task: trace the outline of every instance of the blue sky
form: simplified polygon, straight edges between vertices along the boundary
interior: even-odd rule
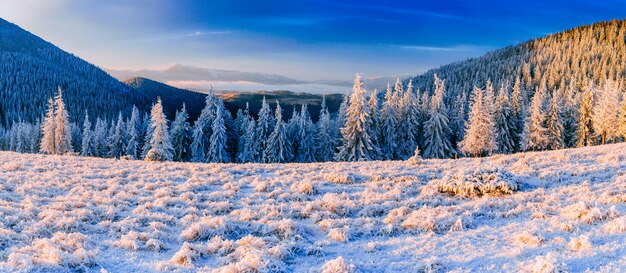
[[[208,71],[229,70],[257,73],[264,81],[248,77],[253,73],[222,80],[218,77],[183,79],[167,78],[167,83],[198,89],[211,83],[225,89],[293,89],[303,91],[333,91],[344,87],[357,72],[374,80],[385,81],[398,75],[412,75],[449,62],[482,55],[488,51],[580,25],[624,16],[626,9],[625,1],[594,1],[590,0],[558,1],[392,1],[277,1],[143,0],[2,0],[0,4],[0,16],[99,66],[110,69],[115,76],[124,77],[143,69],[155,70],[163,75],[176,63],[183,67],[204,68]],[[277,75],[296,80],[293,85],[273,84],[267,80]]]

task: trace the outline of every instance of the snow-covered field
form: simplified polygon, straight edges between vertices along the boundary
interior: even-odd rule
[[[8,152],[0,152],[0,271],[33,271],[142,272],[169,271],[192,272],[427,272],[580,272],[626,272],[626,143],[589,148],[474,159],[446,160],[425,160],[419,166],[403,162],[386,162],[262,165],[157,163],[62,156],[25,155]],[[480,174],[489,182],[480,189],[471,184]]]

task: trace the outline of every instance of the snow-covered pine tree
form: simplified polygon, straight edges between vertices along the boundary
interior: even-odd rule
[[[315,161],[315,152],[314,135],[315,133],[312,121],[306,104],[301,105],[301,112],[299,120],[299,124],[298,141],[297,154],[295,154],[295,161],[300,162],[306,163]]]
[[[159,97],[151,110],[151,123],[150,127],[152,133],[150,148],[145,158],[146,161],[171,161],[173,157],[172,145],[169,138],[167,120],[163,111],[161,100]]]
[[[122,114],[123,113],[119,112],[117,122],[114,129],[113,134],[109,136],[108,145],[108,156],[114,158],[120,158],[124,153],[124,146],[125,146],[123,133],[126,128],[123,119]]]
[[[427,158],[447,158],[454,157],[456,153],[451,144],[449,139],[450,133],[450,129],[448,123],[447,110],[443,100],[445,89],[445,81],[438,78],[436,74],[434,75],[435,83],[435,91],[433,97],[430,101],[430,106],[429,117],[424,126],[425,147],[424,156]]]
[[[563,139],[563,124],[561,112],[561,100],[554,90],[550,100],[546,121],[547,134],[548,140],[547,149],[551,150],[555,150],[564,148],[565,146]]]
[[[228,151],[227,141],[227,137],[226,128],[224,120],[224,115],[222,107],[217,107],[216,115],[213,121],[212,128],[212,134],[210,138],[210,144],[209,149],[207,154],[208,162],[217,163],[227,163],[231,161]]]
[[[192,129],[188,121],[189,116],[187,112],[184,102],[181,110],[176,112],[175,120],[171,125],[170,134],[170,138],[172,143],[173,151],[173,161],[187,161],[190,159],[191,155]]]
[[[277,107],[276,105],[275,116],[276,123],[273,131],[270,135],[266,143],[266,148],[264,151],[264,157],[268,163],[281,163],[290,162],[293,158],[293,152],[292,145],[289,141],[286,130],[284,124],[282,120],[282,111],[280,105],[278,101],[276,101]]]
[[[511,104],[516,126],[515,128],[517,137],[514,140],[515,145],[514,151],[516,152],[521,150],[521,135],[524,129],[524,124],[526,115],[526,108],[527,110],[525,92],[519,77],[516,77],[511,96]]]
[[[95,155],[94,148],[94,134],[92,130],[91,129],[91,122],[90,122],[88,113],[85,110],[85,116],[83,126],[81,151],[81,155],[84,156],[93,156]]]
[[[525,121],[524,130],[522,137],[522,149],[526,151],[538,151],[545,150],[548,145],[548,135],[546,125],[545,96],[547,92],[545,82],[535,91],[529,111],[530,111]]]
[[[207,162],[208,158],[207,156],[208,152],[207,150],[210,146],[210,138],[212,134],[212,124],[217,111],[217,100],[211,86],[205,100],[205,105],[200,115],[194,124],[193,135],[193,139],[191,148],[192,156],[191,162]]]
[[[71,135],[69,119],[69,115],[66,109],[65,105],[63,101],[62,92],[60,86],[58,89],[58,93],[55,99],[55,104],[56,108],[55,113],[55,134],[54,132],[56,154],[64,154],[68,152],[72,152],[73,150],[71,143]]]
[[[331,119],[326,104],[325,96],[323,96],[321,106],[320,114],[318,123],[316,124],[317,130],[315,138],[316,148],[316,157],[317,161],[322,162],[332,161],[335,153],[335,148],[337,145],[336,140],[331,132],[332,128]]]
[[[256,122],[248,113],[246,121],[247,126],[241,138],[240,139],[238,152],[237,157],[237,162],[241,163],[254,162],[260,158],[259,151],[256,140],[255,136],[256,132]]]
[[[600,138],[600,143],[603,144],[613,141],[616,135],[616,126],[618,118],[619,100],[620,86],[614,81],[610,80],[606,80],[601,89],[597,93],[599,94],[599,98],[597,104],[594,108],[593,117],[593,127],[594,131]]]
[[[41,141],[40,150],[42,153],[51,154],[55,154],[57,150],[56,147],[55,133],[56,129],[55,122],[55,115],[54,102],[51,97],[48,102],[47,110],[42,125],[42,134],[43,136]],[[12,130],[12,133],[15,133],[17,131]],[[15,137],[11,139],[16,139]]]
[[[141,129],[140,140],[139,144],[141,148],[140,155],[140,159],[144,159],[147,153],[150,148],[150,139],[152,134],[150,126],[151,122],[150,115],[150,113],[145,113],[141,123]]]
[[[398,158],[404,160],[414,155],[419,133],[419,108],[418,101],[412,89],[413,85],[412,80],[410,80],[407,86],[406,93],[404,91],[402,112],[400,115],[399,126],[397,131],[399,140],[397,149]]]
[[[593,111],[594,91],[593,86],[589,85],[582,91],[579,107],[578,130],[577,138],[578,142],[577,146],[580,147],[586,146],[590,146],[594,144],[593,117]]]
[[[517,118],[515,115],[511,106],[507,84],[502,84],[496,101],[495,126],[495,142],[497,146],[497,153],[508,154],[516,152],[516,140],[519,138],[517,128]]]
[[[261,108],[258,114],[258,119],[256,127],[256,137],[257,145],[261,151],[262,157],[258,162],[268,162],[266,156],[265,150],[267,149],[267,142],[270,134],[273,132],[276,121],[271,114],[271,110],[269,104],[263,96],[262,104]]]
[[[130,119],[127,122],[126,134],[128,138],[124,148],[124,153],[128,158],[133,159],[137,159],[138,155],[140,133],[139,132],[141,125],[139,113],[137,107],[133,106],[133,108]]]
[[[354,81],[353,92],[350,98],[348,106],[346,110],[345,124],[340,131],[343,137],[342,144],[336,157],[337,161],[367,161],[371,160],[380,154],[380,150],[372,141],[371,136],[375,133],[374,128],[370,128],[372,114],[366,99],[366,91],[360,74],[357,74]]]
[[[381,121],[380,136],[379,140],[381,153],[384,159],[387,160],[396,159],[397,152],[396,149],[398,144],[397,133],[397,129],[405,129],[403,128],[398,128],[397,118],[399,115],[396,111],[395,105],[399,103],[392,100],[399,98],[395,94],[388,83],[384,98],[385,99],[382,105],[381,113],[380,117]]]
[[[426,91],[421,94],[420,98],[419,121],[419,126],[418,130],[420,133],[418,136],[418,145],[421,147],[425,147],[425,141],[426,143],[424,127],[430,116],[429,117],[430,107],[430,99],[429,95],[427,91]]]
[[[298,148],[300,140],[299,138],[300,136],[300,123],[301,121],[299,112],[297,110],[295,104],[293,107],[292,115],[288,122],[285,124],[285,128],[287,132],[287,135],[291,143],[292,143],[294,154],[298,155]]]
[[[497,148],[495,140],[495,130],[493,117],[491,117],[488,109],[486,96],[484,90],[475,86],[471,99],[469,112],[465,130],[465,137],[459,144],[460,151],[465,154],[475,157],[488,155]]]
[[[564,103],[562,111],[563,121],[563,136],[565,147],[575,147],[577,143],[578,117],[578,108],[580,96],[579,92],[575,85],[576,82],[574,77],[572,76],[570,80],[567,88],[565,94]]]
[[[98,118],[97,118],[95,127],[94,132],[94,155],[100,157],[106,157],[107,153],[107,146],[106,148],[107,140],[107,128],[106,121],[102,119]]]
[[[381,126],[381,115],[380,106],[378,98],[378,91],[374,90],[370,96],[368,102],[369,107],[372,113],[371,125],[370,125],[373,130],[372,141],[376,146],[380,147],[381,131],[382,127]],[[379,160],[383,158],[382,151],[380,155],[376,155],[375,160]]]

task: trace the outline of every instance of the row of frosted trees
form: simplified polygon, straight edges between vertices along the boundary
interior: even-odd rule
[[[71,123],[60,90],[55,98],[49,100],[47,112],[39,125],[18,121],[9,129],[0,131],[2,148],[22,152],[40,152],[50,154],[62,154],[73,152],[85,156],[169,161],[263,163],[385,160],[406,160],[421,146],[425,158],[448,158],[460,156],[482,156],[498,153],[506,154],[522,151],[549,150],[619,141],[626,137],[626,100],[622,99],[622,89],[616,81],[606,80],[601,86],[589,82],[581,91],[574,85],[567,88],[548,90],[545,83],[540,84],[531,98],[518,79],[513,85],[502,83],[496,89],[488,80],[483,87],[474,87],[467,104],[465,99],[456,101],[450,108],[445,103],[445,82],[434,75],[435,89],[431,92],[413,90],[412,81],[404,86],[398,81],[383,92],[367,92],[361,77],[357,75],[354,82],[353,92],[345,98],[338,113],[330,114],[323,99],[319,121],[314,124],[305,104],[298,110],[294,108],[292,117],[285,122],[279,101],[273,110],[264,98],[257,119],[246,109],[240,109],[234,119],[220,99],[211,92],[206,96],[205,107],[196,121],[191,125],[184,104],[170,123],[164,115],[160,99],[153,105],[151,113],[142,115],[136,107],[126,120],[120,112],[117,119],[111,122],[98,118],[93,126],[89,116],[85,115],[82,129]],[[462,134],[454,134],[454,127],[461,128]]]

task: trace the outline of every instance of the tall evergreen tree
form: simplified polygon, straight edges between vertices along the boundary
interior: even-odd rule
[[[471,99],[469,115],[465,130],[465,137],[459,144],[460,151],[475,157],[487,155],[497,148],[494,134],[495,132],[494,121],[490,114],[487,104],[487,98],[484,90],[475,86],[472,98]]]
[[[224,115],[222,107],[218,107],[216,115],[213,121],[212,128],[212,134],[210,140],[210,145],[207,156],[209,162],[218,163],[226,163],[230,162],[230,157],[228,152],[227,139],[227,135],[226,128],[224,120]]]
[[[516,151],[516,142],[518,138],[517,123],[517,118],[514,113],[512,108],[508,90],[504,84],[503,84],[500,89],[496,103],[495,132],[495,142],[497,146],[497,152],[507,154],[512,153]]]
[[[271,133],[273,132],[276,121],[272,116],[270,107],[265,98],[263,96],[262,104],[261,108],[258,114],[258,119],[256,127],[256,137],[257,145],[262,154],[262,159],[261,157],[260,162],[268,162],[268,159],[264,156],[268,153],[264,152],[267,148],[267,142]]]
[[[299,118],[299,127],[298,137],[299,141],[298,143],[297,154],[295,154],[295,160],[298,162],[315,162],[315,151],[314,136],[315,132],[313,123],[309,114],[307,105],[305,104],[301,106],[301,114]]]
[[[54,132],[56,154],[63,154],[73,151],[71,143],[71,135],[69,119],[69,115],[67,111],[63,100],[61,88],[59,86],[57,97],[56,95],[55,102],[56,109],[55,114],[56,114],[55,121],[55,134]]]
[[[402,160],[406,160],[415,154],[419,132],[419,107],[417,99],[412,89],[413,84],[411,79],[407,86],[406,93],[404,91],[402,113],[400,113],[399,127],[396,131],[400,140],[397,149],[398,158]]]
[[[335,148],[337,145],[337,141],[334,137],[331,131],[333,129],[332,127],[330,115],[327,108],[325,96],[323,96],[322,100],[320,113],[319,118],[317,125],[317,130],[315,138],[316,148],[316,161],[323,162],[332,161],[335,153]]]
[[[124,150],[125,155],[131,159],[137,159],[138,157],[140,130],[141,125],[139,113],[138,108],[134,106],[132,111],[131,116],[127,123],[127,134],[128,138]]]
[[[208,153],[207,149],[210,148],[210,138],[212,134],[212,124],[215,118],[217,110],[217,99],[211,87],[205,100],[205,105],[194,125],[193,140],[191,149],[192,153],[192,162],[208,162],[207,153]]]
[[[593,113],[593,128],[595,132],[600,138],[601,144],[605,144],[607,141],[611,141],[615,138],[616,132],[616,126],[618,118],[619,100],[619,95],[620,89],[618,84],[611,80],[606,80],[599,93],[599,99]]]
[[[112,135],[109,136],[108,145],[108,156],[114,158],[120,158],[124,153],[124,147],[125,145],[124,140],[123,133],[125,129],[124,123],[121,112],[119,112],[117,122],[115,125],[115,128]]]
[[[582,91],[581,98],[579,108],[578,131],[577,137],[578,139],[577,147],[590,146],[594,144],[593,118],[593,99],[594,101],[593,87],[589,86]]]
[[[434,75],[435,79],[435,92],[433,98],[431,98],[430,112],[428,121],[424,124],[424,134],[426,147],[424,151],[424,156],[428,158],[449,158],[455,156],[456,154],[450,142],[450,129],[448,123],[447,111],[444,102],[445,82]]]
[[[93,156],[95,155],[94,148],[94,134],[92,130],[91,129],[91,122],[90,122],[88,113],[85,110],[85,116],[83,126],[81,151],[81,155],[84,156]]]
[[[189,116],[187,112],[184,102],[181,110],[176,112],[175,120],[171,125],[170,134],[170,138],[172,143],[173,151],[173,161],[188,161],[191,157],[192,130],[192,129],[188,121]]]
[[[240,137],[239,146],[237,157],[237,162],[241,163],[254,162],[260,158],[259,151],[255,135],[256,135],[256,122],[252,117],[247,114],[247,117],[245,121],[246,127],[241,138]]]
[[[106,121],[99,118],[97,118],[97,119],[94,131],[94,155],[100,157],[106,157],[107,155],[107,128]]]
[[[546,89],[545,81],[536,91],[533,97],[529,115],[525,121],[524,131],[522,139],[522,149],[528,151],[538,151],[545,150],[548,145],[548,130],[546,126],[545,99]]]
[[[346,117],[345,124],[340,131],[343,137],[342,144],[336,157],[337,161],[367,161],[371,160],[381,153],[379,149],[372,141],[371,136],[375,131],[370,127],[372,114],[365,96],[366,91],[362,80],[361,75],[357,74],[354,81],[353,92],[350,97],[349,104],[346,110]]]
[[[399,103],[393,100],[398,98],[388,83],[384,101],[381,110],[381,130],[380,145],[381,153],[386,160],[396,159],[398,142],[397,135],[398,123],[397,118],[399,115],[396,111],[396,105]]]
[[[558,94],[555,92],[553,92],[550,102],[548,110],[546,122],[548,142],[547,149],[553,150],[565,148],[565,144],[563,140],[563,123],[561,113],[561,103]]]
[[[173,157],[172,145],[169,138],[167,120],[163,111],[161,100],[159,97],[153,106],[151,112],[151,124],[150,126],[152,134],[150,148],[145,158],[146,161],[171,161]]]
[[[280,105],[277,100],[276,104],[275,117],[276,123],[273,131],[270,135],[268,139],[266,148],[264,151],[264,157],[268,163],[283,163],[291,161],[293,158],[293,153],[292,146],[288,139],[286,130],[284,124],[282,120],[282,111]]]
[[[55,133],[56,129],[55,120],[55,115],[54,102],[52,98],[49,98],[47,110],[42,126],[42,132],[43,136],[40,147],[41,152],[48,154],[55,154],[57,150],[56,147],[56,142]],[[16,132],[13,129],[12,132]]]

